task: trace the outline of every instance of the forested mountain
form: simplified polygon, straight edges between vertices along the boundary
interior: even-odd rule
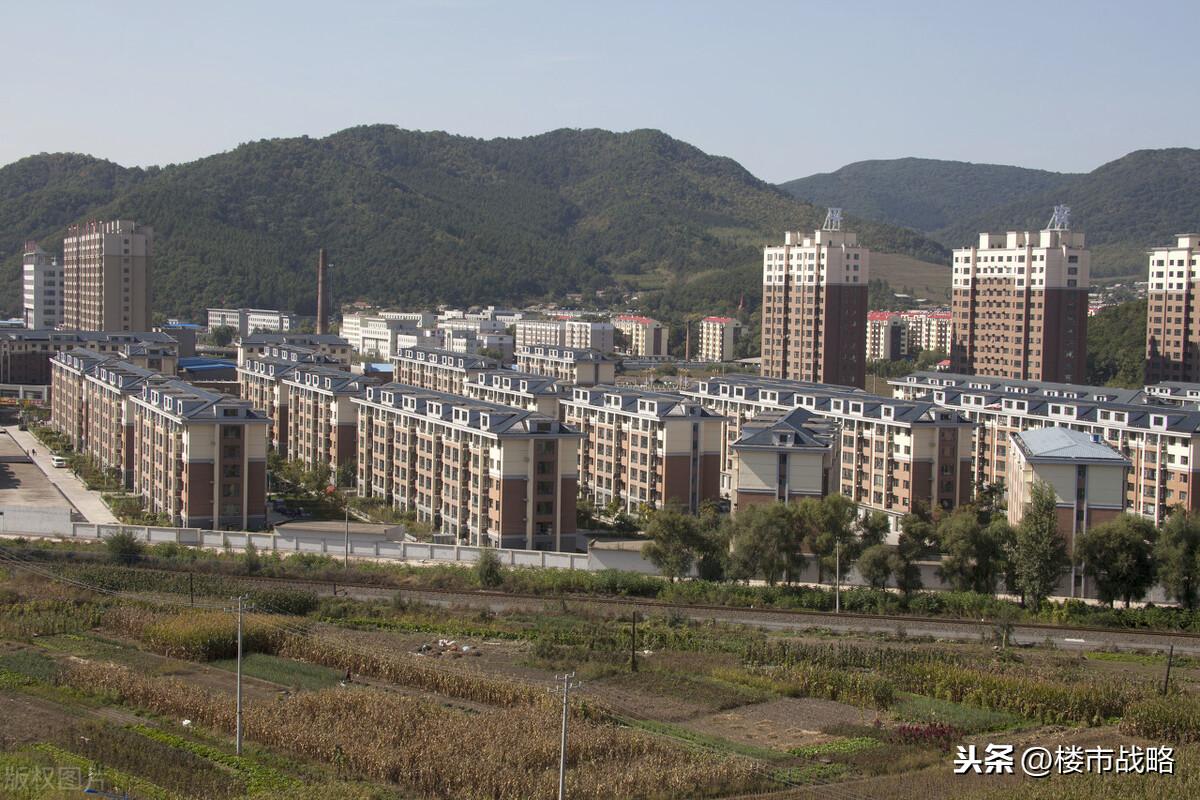
[[[918,159],[858,162],[835,172],[789,182],[781,186],[800,197],[820,203],[840,206],[865,218],[912,227],[953,249],[976,241],[979,232],[1018,229],[1038,230],[1048,222],[1054,205],[1064,203],[1072,207],[1072,227],[1085,232],[1092,251],[1093,276],[1135,276],[1145,273],[1145,249],[1173,242],[1173,234],[1200,230],[1200,149],[1174,148],[1136,151],[1085,174],[1061,174],[1015,168]]]
[[[560,130],[529,138],[482,140],[378,125],[352,128],[322,139],[297,138],[260,141],[190,163],[150,169],[129,169],[85,156],[56,154],[31,157],[0,169],[0,304],[13,313],[19,304],[19,253],[22,240],[36,238],[50,251],[58,250],[66,225],[87,218],[132,218],[156,230],[155,309],[171,314],[194,314],[207,305],[242,304],[289,308],[310,314],[315,306],[314,264],[317,247],[329,249],[337,299],[399,304],[517,302],[617,286],[640,288],[701,312],[732,311],[744,289],[748,309],[758,304],[762,243],[779,240],[784,230],[818,226],[825,212],[757,179],[731,159],[711,156],[657,131]],[[882,223],[849,222],[872,248],[947,264],[948,251],[922,235]]]
[[[1052,191],[1034,194],[937,232],[936,238],[952,247],[972,240],[979,231],[1028,227],[1035,229],[1045,225],[1056,202],[1071,205],[1073,227],[1085,232],[1092,251],[1092,276],[1144,275],[1147,263],[1145,251],[1154,246],[1174,243],[1174,234],[1200,230],[1200,150],[1184,148],[1136,151],[1076,178]]]
[[[783,183],[780,187],[799,198],[820,205],[841,207],[861,217],[930,233],[974,217],[994,207],[1057,188],[1072,179],[1075,175],[1009,166],[920,158],[901,158],[886,160],[869,160],[849,164],[834,172],[817,174]]]

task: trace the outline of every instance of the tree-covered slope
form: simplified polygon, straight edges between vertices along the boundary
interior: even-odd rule
[[[745,289],[747,304],[758,303],[762,243],[779,240],[784,230],[816,227],[825,213],[756,178],[731,159],[711,156],[657,131],[561,130],[527,138],[487,140],[366,125],[316,140],[307,137],[260,141],[187,164],[135,171],[78,156],[36,156],[0,169],[0,220],[4,225],[0,303],[15,311],[20,242],[29,236],[55,248],[67,223],[89,217],[135,219],[156,229],[155,307],[170,314],[193,314],[210,304],[244,304],[286,307],[310,314],[315,305],[314,266],[316,248],[327,247],[334,268],[336,298],[401,304],[515,302],[615,286],[651,286],[659,293],[686,292],[699,310],[727,310]],[[945,263],[948,251],[923,235],[884,224],[851,221],[863,241],[877,249]]]
[[[1072,179],[1074,175],[1010,166],[917,158],[885,159],[852,163],[834,172],[817,174],[783,183],[780,187],[798,198],[820,205],[841,207],[861,217],[926,232],[933,232],[975,217],[992,208],[1032,195],[1056,189]]]
[[[1018,228],[1037,229],[1045,225],[1055,204],[1066,203],[1072,208],[1072,227],[1084,231],[1092,251],[1093,276],[1140,275],[1146,271],[1146,250],[1154,246],[1173,243],[1175,234],[1200,230],[1200,150],[1184,148],[1136,151],[1078,177],[1052,191],[1034,194],[937,232],[935,237],[952,247],[972,242],[979,231],[999,231]]]

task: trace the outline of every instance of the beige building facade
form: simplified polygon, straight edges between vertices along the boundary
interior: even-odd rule
[[[1179,234],[1174,245],[1155,248],[1149,252],[1145,380],[1148,384],[1169,381],[1189,383],[1200,382],[1200,240],[1200,234]]]
[[[106,331],[144,331],[150,328],[151,277],[154,243],[153,230],[128,220],[94,221],[71,226],[63,242],[63,312],[61,326],[67,329]]]

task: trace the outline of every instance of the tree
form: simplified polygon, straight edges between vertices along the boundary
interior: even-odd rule
[[[797,506],[778,503],[751,507],[739,511],[733,519],[731,570],[735,577],[747,580],[757,575],[773,586],[782,578],[789,583],[799,575],[806,561],[801,549],[802,536],[798,535],[802,515]]]
[[[698,520],[672,505],[656,511],[651,517],[645,531],[650,540],[643,548],[642,555],[672,581],[689,574],[693,565],[706,547],[700,531]]]
[[[1154,582],[1153,543],[1157,536],[1154,526],[1144,519],[1123,513],[1117,518],[1087,530],[1076,542],[1075,559],[1084,564],[1085,573],[1093,577],[1100,599],[1111,606],[1120,597],[1128,608],[1132,599],[1141,599]]]
[[[243,562],[248,574],[255,574],[259,572],[262,564],[260,556],[256,547],[251,541],[247,545],[243,554]]]
[[[854,544],[855,536],[856,507],[850,499],[841,494],[829,494],[820,500],[806,499],[795,507],[805,543],[818,559],[818,582],[824,582],[825,573],[841,571],[837,578],[844,577],[857,554]]]
[[[236,328],[226,325],[222,325],[211,329],[207,335],[207,339],[209,343],[215,346],[224,347],[230,345],[238,332]]]
[[[143,543],[135,537],[133,533],[126,531],[121,531],[106,537],[105,543],[109,557],[113,562],[121,564],[132,564],[140,558],[144,549]]]
[[[489,547],[483,547],[480,552],[476,563],[475,572],[480,585],[486,588],[494,588],[503,584],[504,572],[498,555],[495,550]]]
[[[872,589],[885,589],[892,573],[892,548],[882,544],[876,544],[866,548],[859,557],[857,564],[858,572]]]
[[[1195,609],[1200,591],[1200,520],[1197,516],[1178,509],[1168,519],[1160,531],[1154,552],[1158,570],[1158,579],[1171,597],[1187,609]]]
[[[913,592],[920,590],[923,586],[918,561],[928,555],[932,547],[935,531],[932,518],[927,508],[922,504],[917,503],[909,514],[905,515],[901,522],[901,531],[895,550],[890,555],[890,564],[896,585],[904,594],[906,602]]]
[[[1032,487],[1030,504],[1017,528],[1010,551],[1016,587],[1025,602],[1035,609],[1050,595],[1068,561],[1065,543],[1058,529],[1055,491],[1043,481],[1036,481]]]
[[[972,591],[984,594],[994,594],[997,583],[1004,574],[1008,552],[1011,546],[1012,530],[1002,517],[992,517],[990,524],[982,525],[976,510],[966,507],[942,519],[937,527],[937,537],[944,557],[937,570],[939,576],[959,591]]]

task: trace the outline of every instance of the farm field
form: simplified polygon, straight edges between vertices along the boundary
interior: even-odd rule
[[[1200,660],[1175,657],[1167,697],[1160,697],[1167,659],[1159,654],[1001,647],[993,641],[950,643],[902,636],[786,635],[739,626],[642,613],[635,623],[627,611],[604,612],[564,600],[552,613],[435,607],[404,599],[360,601],[287,590],[259,592],[243,619],[244,753],[234,754],[236,622],[228,595],[181,593],[175,585],[153,592],[128,569],[113,568],[105,592],[57,579],[50,569],[29,570],[0,564],[0,797],[27,800],[80,796],[84,785],[146,798],[553,798],[557,791],[561,701],[555,677],[571,671],[580,685],[571,695],[566,787],[571,798],[814,797],[835,798],[1179,798],[1200,796],[1196,767],[1200,734]],[[1065,775],[1035,780],[1016,775],[954,775],[956,747],[992,743],[1059,748],[1172,746],[1174,775]],[[228,577],[220,590],[236,589],[237,578]]]

